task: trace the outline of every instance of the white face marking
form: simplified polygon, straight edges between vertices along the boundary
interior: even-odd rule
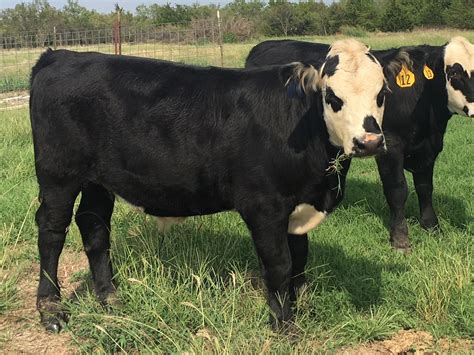
[[[374,62],[367,54],[370,50],[363,44],[354,40],[344,40],[335,42],[328,54],[328,57],[338,55],[339,63],[333,76],[323,75],[321,79],[321,85],[323,97],[324,117],[332,144],[343,147],[345,154],[350,154],[354,146],[354,138],[362,140],[366,132],[363,126],[365,118],[369,116],[374,117],[379,126],[382,126],[384,107],[384,101],[380,108],[377,104],[377,96],[385,85],[385,79],[382,67],[379,62]],[[342,102],[342,106],[336,113],[330,102],[326,100],[328,93],[334,93]]]
[[[307,233],[318,226],[325,218],[327,215],[327,213],[316,210],[312,205],[306,204],[299,204],[291,214],[289,219],[288,232],[289,233],[298,235],[302,235]]]
[[[470,116],[474,115],[474,103],[471,98],[474,94],[474,80],[473,76],[474,66],[474,46],[466,39],[462,37],[454,37],[445,47],[444,59],[446,80],[446,86],[448,97],[448,109],[452,112],[457,114]],[[466,95],[470,91],[470,101]],[[462,90],[459,89],[462,85]]]

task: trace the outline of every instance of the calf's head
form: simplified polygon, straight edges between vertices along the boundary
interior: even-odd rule
[[[446,79],[446,86],[448,97],[448,107],[451,112],[467,116],[474,117],[474,46],[466,39],[462,37],[455,37],[445,46],[444,57],[444,67]]]
[[[373,56],[365,45],[353,39],[336,41],[331,47],[324,62],[321,67],[319,84],[322,94],[324,117],[329,134],[331,143],[344,149],[345,155],[364,156],[369,156],[385,151],[385,140],[381,129],[385,102],[385,95],[389,91],[387,85],[382,64]],[[394,70],[398,62],[403,63],[401,58],[395,57],[386,65]]]

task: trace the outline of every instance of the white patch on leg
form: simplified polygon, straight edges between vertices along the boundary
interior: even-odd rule
[[[172,226],[178,224],[183,223],[186,218],[187,217],[156,217],[156,222],[160,233],[166,233],[170,230]]]
[[[160,233],[167,233],[172,227],[174,225],[178,224],[183,223],[186,218],[187,217],[157,217],[153,216],[156,221],[156,223]],[[131,204],[131,203],[120,196],[118,195],[117,195],[115,196],[119,198],[136,210],[144,213],[145,209],[142,207]]]
[[[327,215],[327,212],[321,212],[315,209],[312,205],[306,204],[299,204],[291,214],[289,218],[288,233],[299,235],[305,234],[315,228],[324,220]]]

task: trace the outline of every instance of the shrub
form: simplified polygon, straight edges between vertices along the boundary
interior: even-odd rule
[[[360,26],[355,26],[343,25],[342,27],[341,25],[340,31],[342,34],[353,37],[366,37],[367,35],[367,33],[365,29]]]

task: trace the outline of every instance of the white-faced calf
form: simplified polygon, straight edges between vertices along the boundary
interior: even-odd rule
[[[104,304],[115,289],[109,253],[110,220],[116,194],[149,214],[160,217],[182,217],[234,210],[239,213],[250,230],[263,271],[273,323],[277,325],[292,319],[291,303],[302,280],[307,251],[307,238],[289,233],[311,229],[318,221],[318,211],[327,211],[325,195],[335,175],[328,176],[328,168],[337,155],[341,145],[346,153],[358,156],[371,155],[384,149],[380,127],[383,112],[385,79],[382,66],[368,56],[367,48],[354,41],[334,43],[332,55],[323,62],[324,74],[320,68],[299,63],[251,70],[202,68],[149,59],[59,50],[44,53],[32,70],[30,107],[40,205],[36,215],[39,232],[40,274],[37,302],[42,322],[48,330],[59,331],[61,327],[60,289],[57,276],[58,261],[72,216],[75,199],[81,193],[81,199],[75,218],[80,230],[98,297]],[[358,89],[358,83],[345,82],[349,89],[343,87],[336,79],[345,80],[345,72],[351,72],[356,79],[369,74],[370,86]],[[327,97],[330,87],[341,102],[341,110],[331,106],[331,97]],[[336,56],[341,57],[333,75],[329,75],[329,61]]]

